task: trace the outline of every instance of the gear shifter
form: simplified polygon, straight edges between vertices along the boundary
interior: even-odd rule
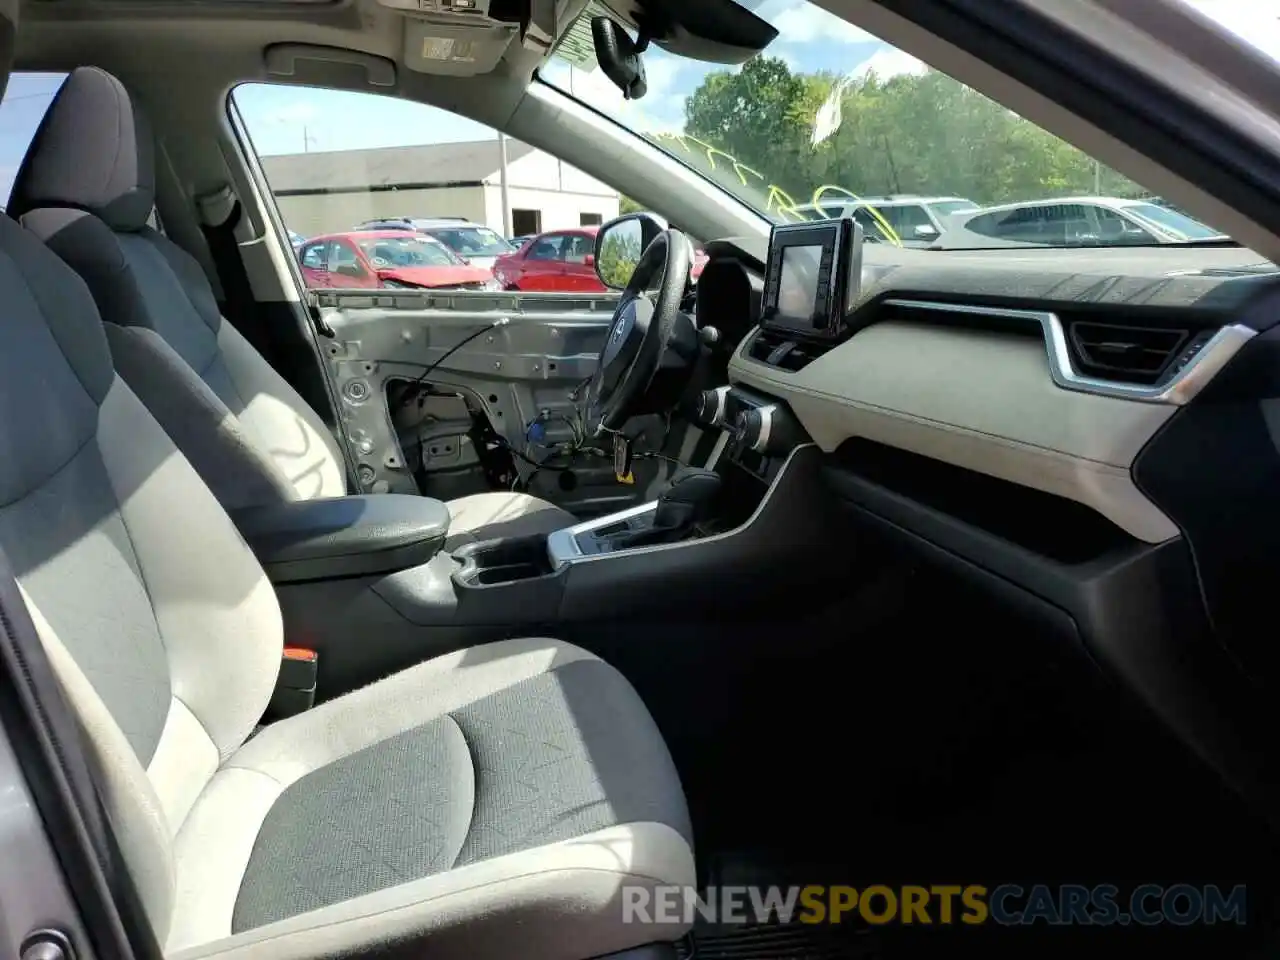
[[[683,467],[676,471],[665,490],[659,497],[650,525],[608,536],[610,550],[619,550],[644,545],[677,541],[694,529],[695,525],[709,516],[722,482],[721,477],[713,471],[699,468]]]
[[[654,529],[675,532],[684,532],[708,517],[722,483],[721,477],[713,470],[691,467],[683,467],[676,471],[664,492],[659,496],[653,522]]]

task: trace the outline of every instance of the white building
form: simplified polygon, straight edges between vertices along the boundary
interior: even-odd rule
[[[504,233],[499,140],[347,151],[312,152],[262,158],[263,167],[288,228],[305,236],[349,230],[361,222],[382,217],[463,217]],[[517,141],[506,140],[508,193],[512,236],[603,222],[619,214],[618,192],[548,154]]]

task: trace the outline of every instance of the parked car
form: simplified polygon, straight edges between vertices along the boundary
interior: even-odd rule
[[[597,276],[594,267],[594,248],[597,227],[584,227],[567,230],[546,232],[535,236],[516,251],[498,258],[493,269],[495,279],[503,289],[527,291],[587,291],[598,292],[606,289]]]
[[[531,240],[537,235],[535,233],[530,235],[524,235],[510,238],[509,243],[517,250],[521,249]]]
[[[402,229],[351,232],[317,237],[305,242],[297,253],[308,288],[411,288],[500,290],[489,269],[465,262],[443,244],[430,237]]]
[[[431,237],[441,242],[470,264],[491,269],[499,257],[515,252],[518,248],[488,227],[460,218],[413,218],[404,217],[372,220],[358,225],[358,230],[411,230]]]
[[[1183,213],[1147,200],[1099,197],[1049,199],[989,207],[968,216],[955,218],[937,246],[945,248],[969,248],[1036,244],[1049,246],[1146,245],[1226,240],[1221,232]]]
[[[291,230],[287,232],[289,239],[293,248],[296,250],[306,242],[306,238],[299,234]]]
[[[594,249],[597,226],[586,227],[547,232],[530,238],[517,252],[499,258],[494,266],[494,276],[502,289],[527,291],[602,292],[606,289],[595,272]],[[692,275],[696,280],[709,257],[699,247],[695,251]]]
[[[979,205],[971,200],[958,197],[893,195],[878,197],[868,197],[857,200],[836,198],[817,204],[806,204],[796,208],[802,215],[814,220],[851,216],[863,226],[865,238],[871,242],[897,242],[906,247],[931,247],[949,226],[951,217],[980,209]],[[886,222],[892,233],[884,230]]]

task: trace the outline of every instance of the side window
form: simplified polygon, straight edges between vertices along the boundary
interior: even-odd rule
[[[917,228],[922,227],[927,228],[931,231],[935,229],[927,212],[922,205],[905,205],[895,208],[896,217],[891,222],[901,238],[909,239],[918,237]]]
[[[236,87],[231,96],[287,229],[306,237],[349,234],[365,223],[403,218],[455,220],[456,224],[440,224],[445,243],[480,266],[488,267],[497,257],[513,252],[507,237],[548,230],[576,229],[585,221],[604,222],[619,215],[618,190],[526,144],[508,138],[504,152],[494,129],[435,107],[393,97],[292,85],[249,83]],[[349,266],[354,262],[354,250],[346,251],[341,262]]]
[[[330,252],[328,266],[329,272],[344,272],[349,274],[363,271],[354,247],[345,241],[334,241],[330,246]]]
[[[7,207],[14,179],[38,127],[66,76],[60,73],[13,73],[10,78],[0,105],[0,200]]]
[[[1097,218],[1100,237],[1103,243],[1118,244],[1144,244],[1156,242],[1156,238],[1150,232],[1111,209],[1103,207],[1095,207],[1094,210]]]
[[[887,235],[881,222],[867,207],[857,207],[852,214],[853,218],[862,225],[866,236],[878,239],[885,239]],[[877,209],[877,211],[896,233],[897,229],[892,216],[892,209]],[[823,206],[829,212],[835,212],[828,207]]]
[[[535,241],[534,245],[527,255],[526,260],[557,260],[561,258],[561,246],[564,239],[562,236],[549,236]]]
[[[997,238],[1003,238],[1006,234],[1006,226],[1009,215],[1005,213],[990,213],[972,218],[964,226],[970,232],[983,236]]]
[[[308,245],[302,248],[300,260],[303,267],[315,270],[327,270],[327,261],[328,243],[321,242]]]
[[[567,239],[565,257],[566,262],[581,264],[584,263],[587,256],[593,253],[594,245],[593,238],[580,235],[576,235]]]

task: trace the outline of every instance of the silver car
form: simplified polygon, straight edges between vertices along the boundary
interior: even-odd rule
[[[937,246],[944,248],[970,248],[1039,245],[1052,246],[1149,245],[1223,241],[1227,239],[1221,232],[1176,210],[1148,200],[1098,197],[1048,199],[989,207],[964,216],[954,217]]]

